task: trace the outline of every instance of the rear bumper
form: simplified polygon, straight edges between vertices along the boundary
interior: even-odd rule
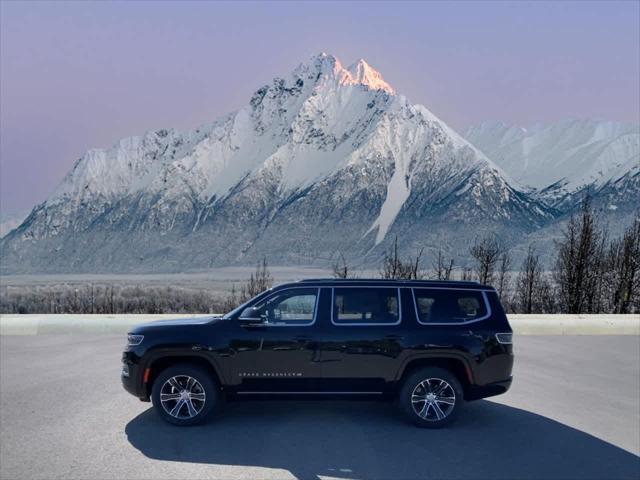
[[[506,393],[509,389],[512,383],[512,376],[507,379],[498,382],[494,382],[486,385],[473,385],[467,388],[465,394],[465,400],[469,401],[481,399]]]

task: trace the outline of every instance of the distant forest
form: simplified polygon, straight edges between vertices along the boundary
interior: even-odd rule
[[[440,253],[428,263],[421,250],[411,257],[400,257],[398,238],[385,254],[378,275],[381,279],[396,279],[471,280],[494,286],[506,310],[510,313],[612,313],[619,314],[640,312],[640,214],[620,238],[610,238],[606,228],[594,213],[590,200],[586,197],[578,214],[573,215],[566,224],[561,240],[556,243],[553,265],[544,265],[534,245],[530,245],[522,264],[514,265],[509,251],[497,237],[492,235],[478,237],[468,251],[472,260],[471,267],[457,268],[453,260]],[[63,284],[53,286],[17,287],[1,286],[0,291],[0,313],[83,314],[114,314],[127,313],[150,314],[173,313],[226,313],[274,284],[265,258],[249,278],[226,294],[214,294],[205,289],[175,287],[100,285],[88,284],[81,287]],[[334,278],[357,278],[358,273],[339,252],[330,272]]]

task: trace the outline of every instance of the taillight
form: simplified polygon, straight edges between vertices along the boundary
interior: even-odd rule
[[[495,336],[497,340],[500,344],[513,344],[512,340],[513,334],[511,333],[496,333]]]

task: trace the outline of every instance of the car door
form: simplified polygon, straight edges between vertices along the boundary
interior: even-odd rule
[[[231,358],[227,361],[230,383],[236,387],[237,391],[246,394],[251,393],[312,391],[316,387],[321,375],[321,371],[315,325],[318,314],[320,288],[293,287],[276,291],[255,305],[253,312],[261,317],[261,323],[253,323],[241,320],[242,314],[235,324],[230,345]]]
[[[325,388],[344,393],[349,392],[358,393],[367,392],[376,393],[384,391],[397,372],[399,357],[403,351],[401,300],[400,289],[393,287],[377,287],[340,286],[331,289],[330,312],[331,328],[324,330],[320,344],[323,381]]]

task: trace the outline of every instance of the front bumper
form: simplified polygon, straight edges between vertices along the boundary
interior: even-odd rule
[[[149,396],[146,387],[146,385],[143,380],[144,372],[140,365],[131,361],[128,352],[124,352],[122,358],[122,366],[121,379],[123,387],[126,391],[143,401],[149,401]]]
[[[465,400],[469,401],[481,399],[506,393],[509,389],[512,383],[512,376],[507,379],[498,382],[494,382],[486,385],[472,385],[467,388],[465,392]]]

